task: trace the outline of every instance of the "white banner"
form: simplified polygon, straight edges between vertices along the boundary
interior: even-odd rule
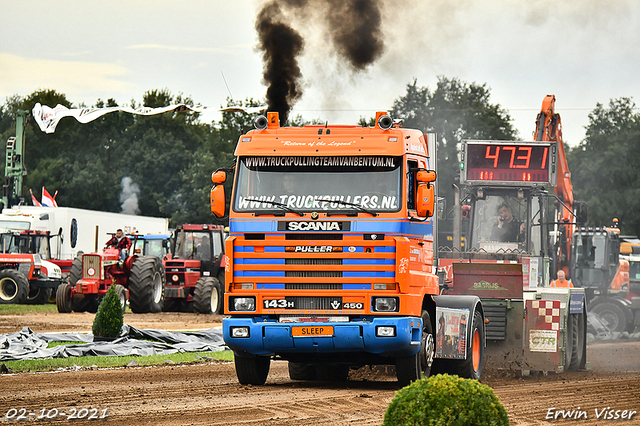
[[[32,110],[32,114],[42,131],[46,133],[54,133],[58,123],[62,118],[70,116],[75,118],[79,122],[85,124],[111,112],[119,111],[142,115],[153,115],[160,114],[171,111],[178,112],[191,111],[201,113],[207,111],[237,112],[254,113],[264,110],[266,106],[254,107],[231,107],[219,109],[214,109],[204,106],[191,106],[184,104],[173,105],[155,108],[145,107],[135,108],[116,106],[117,107],[89,108],[71,109],[59,104],[54,108],[37,103]]]
[[[554,353],[558,351],[558,330],[530,330],[529,339],[529,350],[532,352],[550,352]]]

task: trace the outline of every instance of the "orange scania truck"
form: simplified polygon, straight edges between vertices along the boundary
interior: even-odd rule
[[[226,241],[226,277],[224,307],[223,333],[226,344],[233,350],[239,383],[261,385],[266,381],[272,359],[288,361],[291,380],[346,381],[350,369],[368,365],[394,365],[398,380],[402,386],[438,370],[479,380],[484,362],[484,312],[478,296],[454,295],[441,296],[434,255],[435,138],[416,130],[402,128],[383,112],[377,113],[375,127],[337,125],[280,127],[277,112],[256,118],[255,129],[240,136],[235,153],[237,160],[229,213],[229,236]],[[233,168],[212,173],[211,210],[216,217],[226,216],[224,183]]]

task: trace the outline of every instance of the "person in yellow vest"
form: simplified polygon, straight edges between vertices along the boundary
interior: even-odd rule
[[[555,287],[574,288],[573,284],[565,279],[565,273],[561,268],[557,273],[557,279],[551,282],[550,287]]]

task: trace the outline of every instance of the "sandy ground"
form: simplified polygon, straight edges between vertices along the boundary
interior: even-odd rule
[[[122,425],[229,425],[380,425],[387,406],[398,389],[397,383],[388,376],[361,371],[352,373],[349,381],[340,384],[317,382],[297,382],[289,380],[286,362],[273,362],[266,386],[243,386],[238,384],[233,363],[212,363],[192,365],[173,365],[64,372],[6,374],[0,375],[0,424],[31,424],[68,423],[79,424],[101,422]],[[566,424],[571,425],[640,424],[640,415],[636,414],[629,420],[597,420],[595,411],[605,409],[640,411],[640,342],[592,343],[588,348],[588,358],[592,366],[589,371],[544,375],[525,378],[488,373],[484,382],[492,387],[507,410],[512,425]],[[91,314],[39,314],[16,318],[0,317],[0,331],[7,334],[28,325],[35,331],[90,331],[92,318]],[[125,322],[140,328],[186,329],[207,328],[220,324],[221,317],[194,314],[164,313],[143,315],[126,314]],[[585,411],[587,419],[560,419],[550,422],[545,419],[550,409]],[[7,420],[6,416],[12,408],[25,410],[27,421]],[[86,416],[83,420],[66,418],[74,413]],[[54,419],[38,419],[43,411]],[[92,414],[105,419],[86,420]]]

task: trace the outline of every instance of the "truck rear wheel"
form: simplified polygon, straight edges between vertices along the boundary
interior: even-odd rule
[[[162,311],[164,300],[164,269],[159,258],[152,256],[142,256],[135,260],[131,269],[128,285],[129,295],[129,306],[134,313],[154,313]]]
[[[25,303],[29,304],[44,304],[48,303],[52,292],[52,288],[45,288],[39,287],[41,288],[32,288],[31,287]]]
[[[211,314],[217,313],[220,305],[221,297],[221,288],[220,283],[217,278],[209,277],[201,277],[197,281],[193,297],[193,305],[194,311],[198,313]]]
[[[316,366],[312,364],[292,362],[290,360],[288,364],[289,375],[291,380],[316,380]]]
[[[439,367],[447,373],[459,375],[459,377],[471,379],[480,380],[484,364],[484,354],[485,350],[484,345],[484,328],[483,324],[484,320],[482,314],[477,311],[474,314],[470,332],[466,342],[466,359],[462,360],[450,359],[438,359]]]
[[[67,283],[62,283],[58,288],[56,294],[56,303],[57,309],[59,313],[70,313],[72,310],[72,298],[71,294],[72,290],[71,286]]]
[[[320,381],[339,382],[343,382],[348,379],[349,369],[349,365],[333,364],[319,364],[316,368],[316,379]]]
[[[266,356],[245,356],[234,353],[234,357],[236,373],[240,384],[263,385],[266,381],[270,367],[270,357]]]
[[[408,385],[413,381],[423,378],[429,377],[433,361],[435,349],[435,345],[432,326],[429,313],[423,310],[421,318],[423,324],[422,331],[421,344],[417,354],[407,357],[402,357],[396,358],[396,373],[399,384],[403,387]]]
[[[20,272],[14,269],[4,269],[0,271],[0,304],[21,304],[26,302],[29,292],[29,283],[26,277]]]

